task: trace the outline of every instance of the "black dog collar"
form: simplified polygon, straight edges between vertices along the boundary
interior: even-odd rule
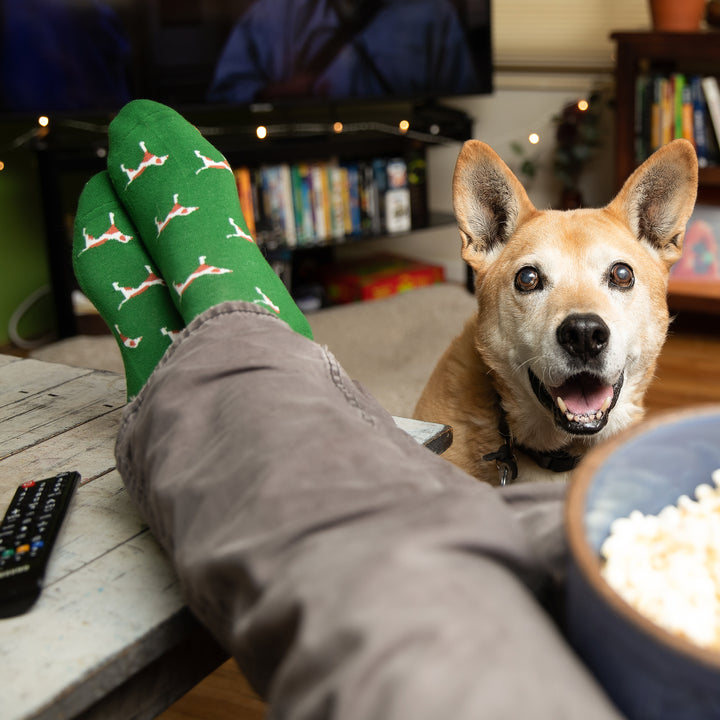
[[[572,470],[580,463],[580,457],[571,455],[563,451],[553,451],[545,452],[532,449],[522,445],[515,445],[512,438],[504,411],[501,411],[501,418],[499,426],[499,432],[504,441],[497,451],[483,456],[484,461],[495,461],[498,469],[501,487],[507,485],[516,480],[518,473],[517,460],[515,454],[516,450],[531,458],[539,467],[554,472],[567,472]]]

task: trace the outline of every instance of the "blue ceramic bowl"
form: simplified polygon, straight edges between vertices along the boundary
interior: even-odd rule
[[[663,415],[637,426],[590,453],[576,471],[568,493],[566,519],[570,553],[570,562],[567,587],[568,637],[621,711],[632,720],[708,720],[720,717],[720,652],[703,649],[662,629],[635,611],[614,592],[601,576],[600,548],[615,518],[627,516],[633,510],[655,514],[684,494],[694,497],[694,490],[700,483],[711,483],[710,474],[720,466],[720,407]]]

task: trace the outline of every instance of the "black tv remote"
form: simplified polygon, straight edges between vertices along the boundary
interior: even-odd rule
[[[17,489],[0,526],[0,618],[10,617],[26,612],[39,597],[49,556],[70,502],[80,478],[78,472],[70,471],[49,478],[22,483]]]

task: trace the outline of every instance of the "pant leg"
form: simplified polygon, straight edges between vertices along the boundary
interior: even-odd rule
[[[421,719],[440,718],[611,718],[619,716],[567,645],[535,597],[561,562],[561,489],[543,485],[537,491],[511,489],[504,493],[472,479],[398,430],[389,415],[347,377],[330,353],[252,305],[227,302],[198,317],[173,346],[125,416],[117,444],[118,466],[128,489],[177,568],[189,606],[234,656],[259,693],[269,701],[271,718]]]

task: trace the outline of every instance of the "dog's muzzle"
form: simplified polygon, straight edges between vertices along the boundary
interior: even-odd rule
[[[597,433],[606,425],[611,411],[617,402],[625,378],[622,372],[614,385],[609,385],[597,377],[589,373],[580,373],[571,377],[558,387],[546,387],[533,372],[529,370],[530,384],[538,400],[552,413],[556,424],[571,434],[585,435]]]
[[[529,370],[530,384],[538,400],[553,413],[555,423],[569,433],[582,435],[598,433],[607,423],[609,415],[617,402],[624,379],[623,372],[612,385],[603,380],[600,371],[601,359],[610,339],[610,331],[605,322],[596,314],[574,314],[567,317],[559,326],[556,333],[557,341],[570,361],[578,366],[579,371],[566,379],[561,385],[553,387],[544,385],[533,372]]]

